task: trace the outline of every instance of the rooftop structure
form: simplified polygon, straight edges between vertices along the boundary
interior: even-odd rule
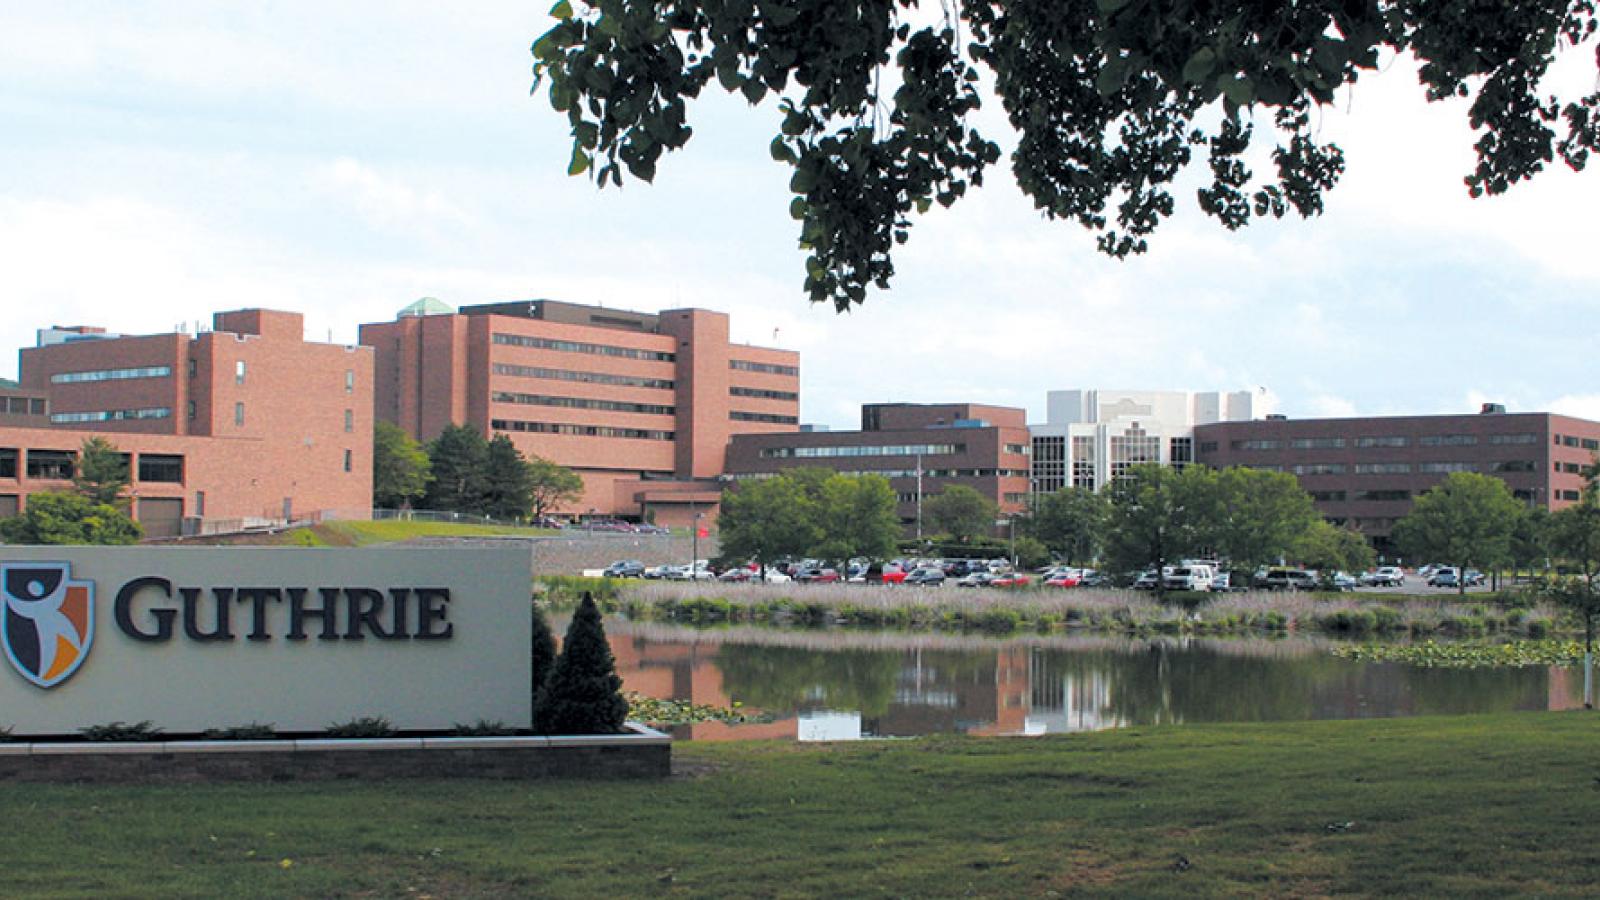
[[[1195,426],[1224,421],[1248,421],[1252,415],[1253,397],[1249,392],[1199,392],[1102,390],[1062,390],[1047,394],[1047,422],[1030,426],[1032,437],[1032,492],[1051,493],[1069,485],[1100,490],[1130,466],[1147,462],[1181,467],[1194,462],[1194,432]]]

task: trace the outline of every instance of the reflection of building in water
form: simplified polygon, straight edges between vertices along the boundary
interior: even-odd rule
[[[1022,734],[1027,716],[1028,648],[1014,645],[992,653],[949,652],[915,649],[902,651],[904,663],[897,675],[892,702],[882,714],[868,718],[864,724],[867,733],[877,736],[909,736],[922,734],[959,732],[983,735]]]
[[[730,708],[733,701],[724,690],[721,670],[715,665],[720,646],[691,643],[665,643],[618,635],[610,640],[618,674],[622,677],[624,689],[660,699],[686,700],[696,704]],[[717,722],[701,723],[669,729],[675,738],[697,740],[752,740],[796,737],[796,720],[791,714],[771,722],[733,725]],[[749,709],[750,714],[759,714],[763,710]]]
[[[1109,672],[1099,670],[1059,673],[1052,671],[1050,664],[1051,656],[1042,652],[1035,652],[1028,655],[1029,711],[1023,731],[1029,735],[1038,734],[1098,730],[1131,724],[1112,710],[1113,680]]]

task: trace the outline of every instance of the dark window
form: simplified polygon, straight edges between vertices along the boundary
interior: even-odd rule
[[[730,413],[730,420],[736,421],[778,424],[798,424],[798,417],[792,416],[735,411]]]
[[[138,481],[145,482],[183,483],[183,457],[179,455],[140,454],[138,458]]]
[[[1496,463],[1494,467],[1494,471],[1499,472],[1534,472],[1536,467],[1534,462],[1530,460],[1509,460]]]
[[[1562,490],[1560,493],[1560,499],[1564,500],[1575,501],[1580,500],[1580,492],[1575,490]]]
[[[350,433],[354,431],[353,415],[353,411],[347,408],[344,412],[344,431]]]
[[[770,390],[732,386],[730,390],[730,396],[746,397],[790,401],[798,400],[798,392]]]
[[[68,480],[72,478],[75,471],[76,454],[71,451],[45,450],[29,449],[26,454],[27,477],[31,479],[54,480]]]
[[[594,437],[608,437],[632,439],[671,441],[675,439],[675,431],[622,428],[615,427],[496,419],[491,421],[491,429],[498,431],[506,431],[555,434]]]
[[[1309,492],[1313,500],[1319,502],[1341,502],[1347,500],[1347,495],[1346,491],[1340,490],[1333,490],[1329,491],[1315,491]]]
[[[498,333],[493,336],[493,343],[502,345],[513,346],[625,358],[658,361],[674,361],[676,357],[674,353],[633,348],[594,344]]]
[[[636,403],[620,401],[538,395],[508,392],[493,392],[492,401],[498,403],[555,407],[657,415],[675,415],[675,407],[668,405]]]
[[[0,478],[16,479],[17,475],[18,450],[13,448],[0,448]]]
[[[730,368],[735,370],[791,376],[798,376],[799,372],[798,367],[761,363],[735,359],[730,361]]]
[[[1205,441],[1200,443],[1199,448],[1201,453],[1210,453],[1218,451],[1218,442],[1214,441]]]
[[[1406,490],[1379,490],[1357,491],[1353,498],[1358,501],[1372,501],[1387,502],[1402,501],[1410,499],[1410,492]]]
[[[671,390],[676,386],[674,380],[626,375],[545,368],[496,363],[492,366],[494,374],[498,375],[624,386]]]
[[[353,452],[349,449],[345,449],[343,452],[343,470],[346,472],[351,472],[353,467]]]

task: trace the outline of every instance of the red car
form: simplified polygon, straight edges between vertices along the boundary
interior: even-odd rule
[[[840,578],[839,573],[831,568],[811,568],[802,570],[793,576],[794,581],[802,583],[827,583],[838,582]]]
[[[893,564],[870,563],[861,580],[867,583],[902,584],[905,580],[908,573],[900,567]]]
[[[1030,578],[1027,574],[1015,573],[1003,573],[997,575],[988,582],[989,587],[1022,587],[1030,584]]]
[[[1063,573],[1051,577],[1044,582],[1044,586],[1058,588],[1067,588],[1076,587],[1081,584],[1081,575],[1073,573]]]

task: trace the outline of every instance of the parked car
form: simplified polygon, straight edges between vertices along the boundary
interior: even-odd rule
[[[1182,565],[1173,567],[1165,571],[1161,579],[1163,588],[1167,590],[1194,591],[1210,591],[1216,575],[1210,565]]]
[[[1464,577],[1467,586],[1480,586],[1486,583],[1486,576],[1478,570],[1469,568],[1465,570]]]
[[[1085,575],[1085,570],[1070,568],[1058,568],[1046,573],[1043,584],[1048,587],[1065,588],[1076,587],[1081,584]]]
[[[903,583],[907,585],[942,586],[946,579],[946,574],[943,568],[930,565],[919,567],[908,573]]]
[[[1100,588],[1115,587],[1115,580],[1107,574],[1092,570],[1086,570],[1079,580],[1079,587]]]
[[[1456,569],[1451,567],[1440,567],[1432,571],[1427,580],[1427,584],[1432,587],[1457,589],[1460,585],[1460,577]]]
[[[1343,571],[1336,571],[1327,575],[1325,581],[1326,585],[1336,591],[1354,591],[1359,583],[1356,578]]]
[[[1360,578],[1360,584],[1368,586],[1393,587],[1405,585],[1405,572],[1397,566],[1383,566],[1363,574]]]
[[[619,578],[642,578],[646,569],[642,562],[635,560],[622,560],[613,562],[603,572],[604,577]]]
[[[759,573],[750,580],[772,584],[792,582],[792,578],[788,575],[774,567],[768,567],[764,573]]]
[[[648,568],[642,573],[644,578],[653,580],[658,579],[668,579],[669,573],[679,567],[668,564],[664,564]]]
[[[1297,569],[1273,569],[1257,572],[1253,579],[1253,586],[1259,589],[1270,590],[1314,590],[1317,585],[1316,575],[1308,571]]]
[[[872,584],[899,584],[905,581],[908,573],[898,565],[893,563],[872,562],[868,564],[858,580],[862,582]],[[851,581],[857,581],[853,577]]]
[[[1031,579],[1027,574],[1012,572],[1003,572],[992,575],[989,586],[996,587],[1023,587],[1029,584]]]
[[[996,576],[986,571],[980,572],[971,572],[954,580],[954,584],[959,587],[987,587],[993,582]]]
[[[1132,583],[1131,587],[1135,590],[1155,590],[1161,586],[1161,574],[1156,570],[1152,569],[1143,572],[1138,575]]]
[[[810,567],[802,569],[792,577],[793,581],[801,583],[833,583],[841,580],[840,574],[834,568],[816,567]]]

